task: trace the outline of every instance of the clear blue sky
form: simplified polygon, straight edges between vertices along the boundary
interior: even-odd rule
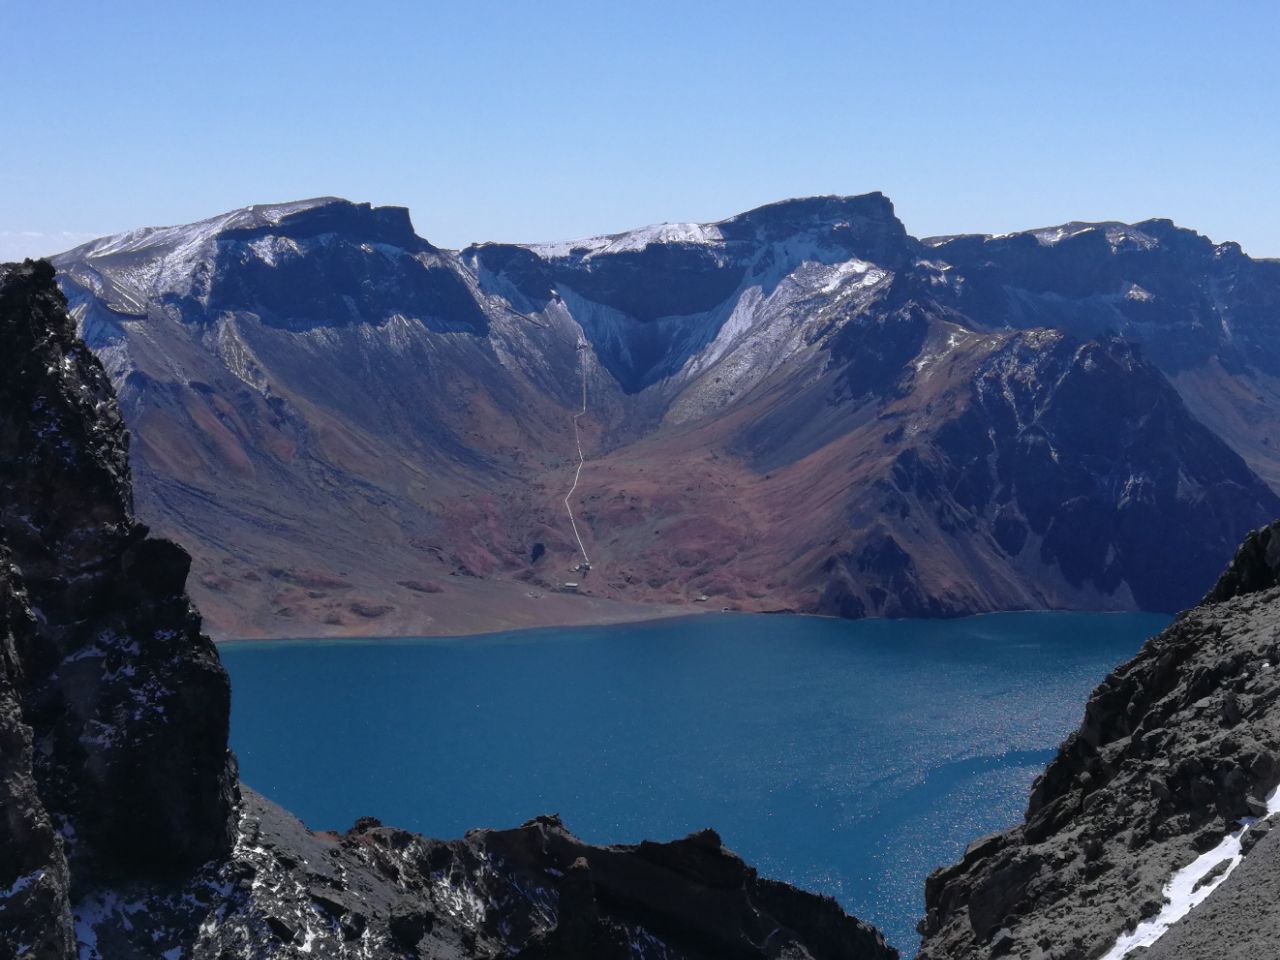
[[[1089,2],[694,2],[326,2],[85,2],[0,0],[0,64],[7,93],[0,119],[0,257],[67,247],[84,235],[193,220],[246,204],[327,194],[410,207],[418,232],[440,245],[567,238],[662,221],[717,219],[788,196],[883,190],[912,233],[1001,232],[1077,219],[1137,219],[1163,215],[1260,256],[1280,256],[1280,2]]]

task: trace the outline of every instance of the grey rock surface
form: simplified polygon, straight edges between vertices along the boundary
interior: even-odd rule
[[[1221,603],[1234,597],[1256,592],[1280,585],[1280,528],[1274,524],[1249,533],[1231,563],[1201,603]]]
[[[1257,844],[1223,883],[1203,902],[1147,949],[1130,954],[1131,960],[1273,960],[1280,955],[1280,884],[1280,832],[1273,828]]]

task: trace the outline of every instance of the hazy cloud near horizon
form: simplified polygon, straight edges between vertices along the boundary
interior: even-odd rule
[[[0,262],[20,261],[26,258],[44,257],[63,252],[102,235],[97,233],[78,231],[59,231],[53,232],[0,230]]]

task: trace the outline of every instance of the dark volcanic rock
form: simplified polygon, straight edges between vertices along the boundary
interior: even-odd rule
[[[574,838],[555,817],[542,817],[513,830],[478,830],[455,842],[430,840],[365,819],[344,835],[313,834],[287,813],[246,788],[239,840],[233,858],[176,888],[132,887],[81,905],[94,916],[98,944],[113,943],[111,957],[140,958],[177,947],[194,960],[217,960],[224,957],[518,957],[524,960],[708,960],[788,957],[889,960],[898,956],[874,929],[844,914],[834,901],[760,878],[708,831],[679,841],[612,847],[592,847]]]
[[[35,625],[25,597],[16,589],[17,575],[10,562],[7,550],[0,548],[0,809],[5,813],[0,835],[0,956],[21,955],[42,960],[75,956],[69,897],[70,877],[62,843],[40,793],[33,772],[32,730],[24,721],[21,702],[22,666],[17,650],[31,647]]]
[[[1280,937],[1280,924],[1277,920],[1275,906],[1280,900],[1280,831],[1260,829],[1272,821],[1265,821],[1249,830],[1245,837],[1256,834],[1255,846],[1241,864],[1206,901],[1146,950],[1132,954],[1132,960],[1268,960],[1276,955]]]
[[[1111,336],[1083,342],[1057,332],[1021,332],[984,363],[975,381],[974,404],[940,436],[938,445],[962,470],[951,482],[974,503],[999,503],[1008,526],[992,525],[1010,554],[1017,555],[1024,535],[1036,538],[1038,560],[1057,567],[1073,587],[1091,581],[1101,595],[1125,584],[1139,609],[1173,611],[1191,604],[1249,528],[1280,513],[1280,499],[1248,469],[1242,458],[1191,416],[1175,391],[1133,344]]]
[[[0,495],[0,902],[0,960],[151,960],[162,955],[208,960],[264,957],[399,958],[769,958],[884,960],[898,956],[871,927],[845,914],[834,901],[761,879],[709,831],[679,841],[623,847],[588,847],[550,816],[507,831],[480,830],[452,843],[429,840],[364,818],[344,836],[312,833],[285,812],[238,785],[227,745],[228,679],[185,591],[190,558],[169,541],[153,539],[133,517],[125,432],[105,372],[75,333],[48,263],[0,266]]]
[[[189,558],[175,544],[154,539],[133,519],[127,460],[128,437],[116,409],[109,381],[98,361],[77,338],[47,262],[5,268],[0,280],[0,340],[6,345],[0,372],[0,541],[7,550],[10,597],[22,594],[27,620],[9,640],[16,657],[11,673],[21,711],[19,722],[33,728],[37,744],[31,770],[41,804],[61,834],[74,888],[104,880],[184,871],[231,849],[235,792],[234,768],[226,746],[230,690],[217,655],[184,591]]]
[[[1017,578],[1024,592],[991,605],[1009,607],[1122,606],[1171,611],[1193,604],[1247,532],[1280,512],[1280,500],[1240,457],[1193,416],[1166,378],[1130,342],[1107,336],[1084,341],[1058,331],[1036,330],[991,335],[943,370],[926,345],[914,377],[906,374],[891,412],[899,426],[882,434],[875,479],[868,483],[860,516],[869,528],[848,548],[829,556],[813,578],[821,588],[818,610],[836,615],[933,616],[962,614],[983,607],[982,588]],[[942,323],[949,340],[972,337]],[[1052,570],[1057,584],[1032,572]],[[941,560],[958,543],[954,560]]]
[[[1249,534],[1230,565],[1204,599],[1202,603],[1220,603],[1238,596],[1280,586],[1280,523],[1274,523]]]
[[[993,326],[1032,327],[1052,325],[1086,338],[1111,330],[1143,343],[1161,368],[1169,372],[1202,363],[1207,355],[1221,355],[1233,365],[1255,365],[1268,373],[1280,372],[1280,351],[1271,332],[1279,302],[1280,261],[1250,259],[1233,243],[1216,244],[1192,230],[1177,227],[1169,220],[1154,219],[1138,223],[1073,223],[998,237],[973,235],[925,241],[932,255],[950,265],[961,282],[949,284],[950,300],[962,311]]]
[[[1023,825],[974,843],[959,864],[935,872],[928,880],[921,957],[930,960],[964,960],[1003,953],[1030,960],[1090,960],[1099,956],[1124,932],[1160,910],[1169,876],[1215,845],[1244,818],[1267,814],[1264,802],[1280,778],[1280,589],[1257,574],[1275,526],[1248,538],[1227,575],[1220,603],[1215,594],[1146,643],[1136,658],[1115,670],[1090,697],[1081,727],[1067,739],[1033,789]],[[1264,939],[1278,934],[1275,912],[1261,900],[1244,908],[1234,873],[1184,924],[1218,910],[1231,916],[1234,930],[1252,930]],[[1257,860],[1273,847],[1266,822],[1244,834],[1245,871],[1276,876],[1274,862]],[[1191,958],[1263,956],[1257,953],[1209,950],[1214,930],[1198,920],[1195,950],[1170,952],[1161,939],[1150,955]],[[1242,909],[1264,911],[1265,920],[1240,915]],[[1180,923],[1167,935],[1181,943]],[[1231,945],[1230,928],[1218,934]]]
[[[406,209],[333,202],[283,216],[278,223],[227,230],[219,234],[207,295],[194,307],[193,316],[200,318],[222,311],[254,311],[273,324],[299,330],[364,322],[379,324],[399,315],[419,319],[436,329],[485,333],[488,322],[461,278],[443,262],[433,247],[415,234]]]

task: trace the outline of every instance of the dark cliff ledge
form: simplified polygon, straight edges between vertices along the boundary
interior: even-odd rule
[[[1262,819],[1243,835],[1242,849],[1271,850],[1275,844],[1255,846],[1271,827],[1266,801],[1280,780],[1280,599],[1275,564],[1278,523],[1250,535],[1222,579],[1201,605],[1185,613],[1103,681],[1087,703],[1084,719],[1034,786],[1023,825],[974,842],[958,864],[935,872],[927,882],[921,959],[944,960],[1006,956],[1036,960],[1095,960],[1142,921],[1158,915],[1167,902],[1164,890],[1172,875],[1237,831],[1243,818]],[[1184,940],[1183,924],[1175,924],[1148,955],[1191,958],[1272,956],[1280,919],[1271,904],[1249,899],[1239,908],[1229,951],[1220,942],[1215,952],[1167,952],[1168,944]],[[1216,892],[1183,923],[1196,922],[1202,947],[1205,942],[1205,911],[1225,909]],[[1273,884],[1280,883],[1276,866],[1265,869]],[[1263,868],[1246,857],[1252,873]]]
[[[356,203],[336,198],[315,200],[303,208],[282,218],[273,226],[256,225],[225,230],[222,235],[225,239],[247,241],[272,237],[305,240],[332,233],[345,234],[364,242],[387,244],[410,251],[435,250],[433,246],[415,233],[407,208],[390,206],[373,207],[370,203]]]
[[[106,374],[76,334],[47,262],[0,267],[0,622],[0,960],[144,960],[166,955],[209,960],[264,957],[516,957],[530,960],[793,957],[814,960],[889,960],[898,956],[874,929],[844,913],[834,901],[760,878],[708,830],[677,842],[594,848],[578,841],[554,818],[541,818],[512,831],[475,831],[461,841],[437,842],[364,820],[344,836],[312,833],[286,813],[238,784],[227,742],[230,691],[227,677],[185,591],[190,559],[179,546],[152,538],[133,516],[126,433]]]
[[[1202,601],[1206,604],[1220,603],[1236,597],[1280,586],[1280,521],[1249,534],[1229,566]]]

